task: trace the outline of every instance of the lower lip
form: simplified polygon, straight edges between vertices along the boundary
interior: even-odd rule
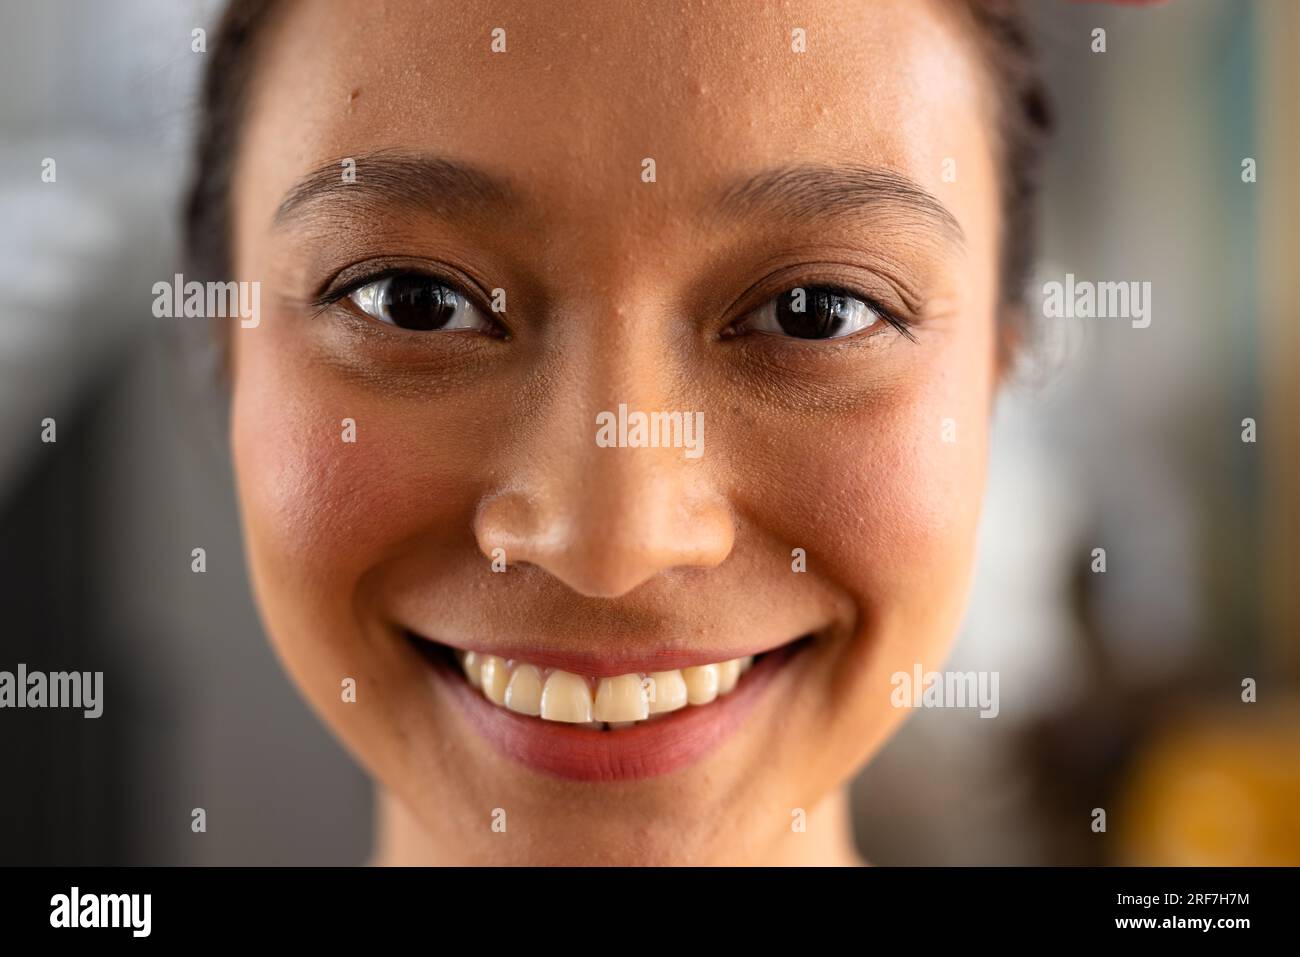
[[[685,707],[662,718],[613,731],[602,731],[518,714],[492,704],[440,655],[426,655],[441,686],[449,690],[477,731],[503,754],[534,770],[562,778],[587,782],[636,780],[665,774],[695,763],[735,732],[783,667],[795,654],[795,643],[770,652],[745,673],[734,690],[706,705]]]

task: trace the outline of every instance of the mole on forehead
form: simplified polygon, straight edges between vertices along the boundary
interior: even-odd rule
[[[276,46],[287,52],[284,79],[299,88],[304,80],[327,84],[342,103],[352,88],[362,86],[373,109],[429,93],[454,109],[471,84],[485,89],[525,77],[528,89],[579,95],[584,90],[603,95],[676,91],[696,84],[722,96],[749,93],[751,99],[782,88],[803,98],[832,92],[807,88],[808,82],[841,87],[844,96],[867,94],[929,60],[949,76],[956,71],[952,16],[935,16],[931,3],[915,0],[774,5],[760,10],[753,2],[691,4],[679,10],[663,3],[553,4],[527,0],[489,6],[462,2],[377,4],[366,0],[359,3],[292,4],[276,32]],[[791,30],[797,27],[808,43],[806,53],[791,52]],[[502,31],[503,50],[495,54],[491,46],[494,31]]]

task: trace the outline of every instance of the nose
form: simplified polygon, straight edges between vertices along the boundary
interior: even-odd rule
[[[731,552],[736,531],[730,505],[711,483],[707,450],[692,458],[687,448],[661,442],[659,447],[608,443],[621,437],[622,430],[609,424],[619,405],[607,403],[604,409],[586,400],[587,415],[547,416],[523,447],[515,450],[507,470],[512,477],[509,486],[489,495],[477,510],[474,530],[480,550],[489,557],[502,548],[507,563],[530,563],[543,569],[583,596],[611,598],[621,596],[668,569],[718,566]],[[689,414],[698,424],[704,413],[629,406],[628,414],[661,412],[660,422],[684,421]]]

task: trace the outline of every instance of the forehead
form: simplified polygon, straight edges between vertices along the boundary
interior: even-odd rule
[[[953,157],[976,179],[986,159],[981,89],[962,30],[941,0],[850,0],[846,2],[539,2],[489,3],[334,0],[329,3],[291,2],[273,25],[258,63],[244,149],[258,175],[241,178],[243,196],[267,219],[304,173],[344,157],[388,149],[442,156],[492,171],[524,187],[540,207],[559,215],[589,210],[593,201],[644,203],[645,190],[632,196],[647,157],[655,161],[657,185],[653,203],[665,209],[764,168],[801,163],[877,166],[903,173],[940,195],[943,160]]]

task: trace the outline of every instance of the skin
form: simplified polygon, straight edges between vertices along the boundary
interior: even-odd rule
[[[304,696],[378,783],[377,863],[854,863],[845,784],[909,714],[891,704],[891,674],[940,668],[965,606],[985,472],[988,418],[996,383],[997,177],[984,83],[969,29],[946,3],[710,3],[706,4],[385,3],[290,4],[266,34],[234,180],[236,278],[263,282],[261,325],[233,331],[232,441],[251,578],[272,644]],[[456,644],[509,639],[530,647],[672,651],[782,643],[816,629],[820,638],[785,667],[740,730],[694,766],[637,782],[579,783],[540,775],[495,753],[433,682],[402,628]],[[407,203],[320,207],[276,226],[280,203],[310,171],[382,150],[453,157],[509,181],[513,201],[485,215],[437,215]],[[320,311],[307,304],[342,268],[394,255],[507,290],[509,336],[394,330],[342,303]],[[740,179],[788,164],[882,168],[906,176],[943,203],[965,235],[960,244],[929,218],[880,202],[835,214],[715,216],[717,200]],[[819,282],[848,284],[913,317],[913,342],[886,325],[837,341],[720,333],[782,289]],[[594,415],[618,408],[704,411],[705,451],[597,448]],[[494,575],[487,554],[504,542],[510,571]],[[507,28],[507,53],[490,53],[492,27]],[[808,53],[790,52],[793,26],[807,30]],[[491,830],[493,808],[508,812],[507,833]],[[656,159],[656,182],[642,182],[642,158]],[[342,419],[356,420],[356,443],[341,441]],[[357,680],[357,702],[342,701],[343,678]],[[791,571],[794,548],[806,550],[807,572]],[[794,808],[807,811],[807,830],[793,830]],[[956,182],[943,181],[944,158],[955,159]]]

